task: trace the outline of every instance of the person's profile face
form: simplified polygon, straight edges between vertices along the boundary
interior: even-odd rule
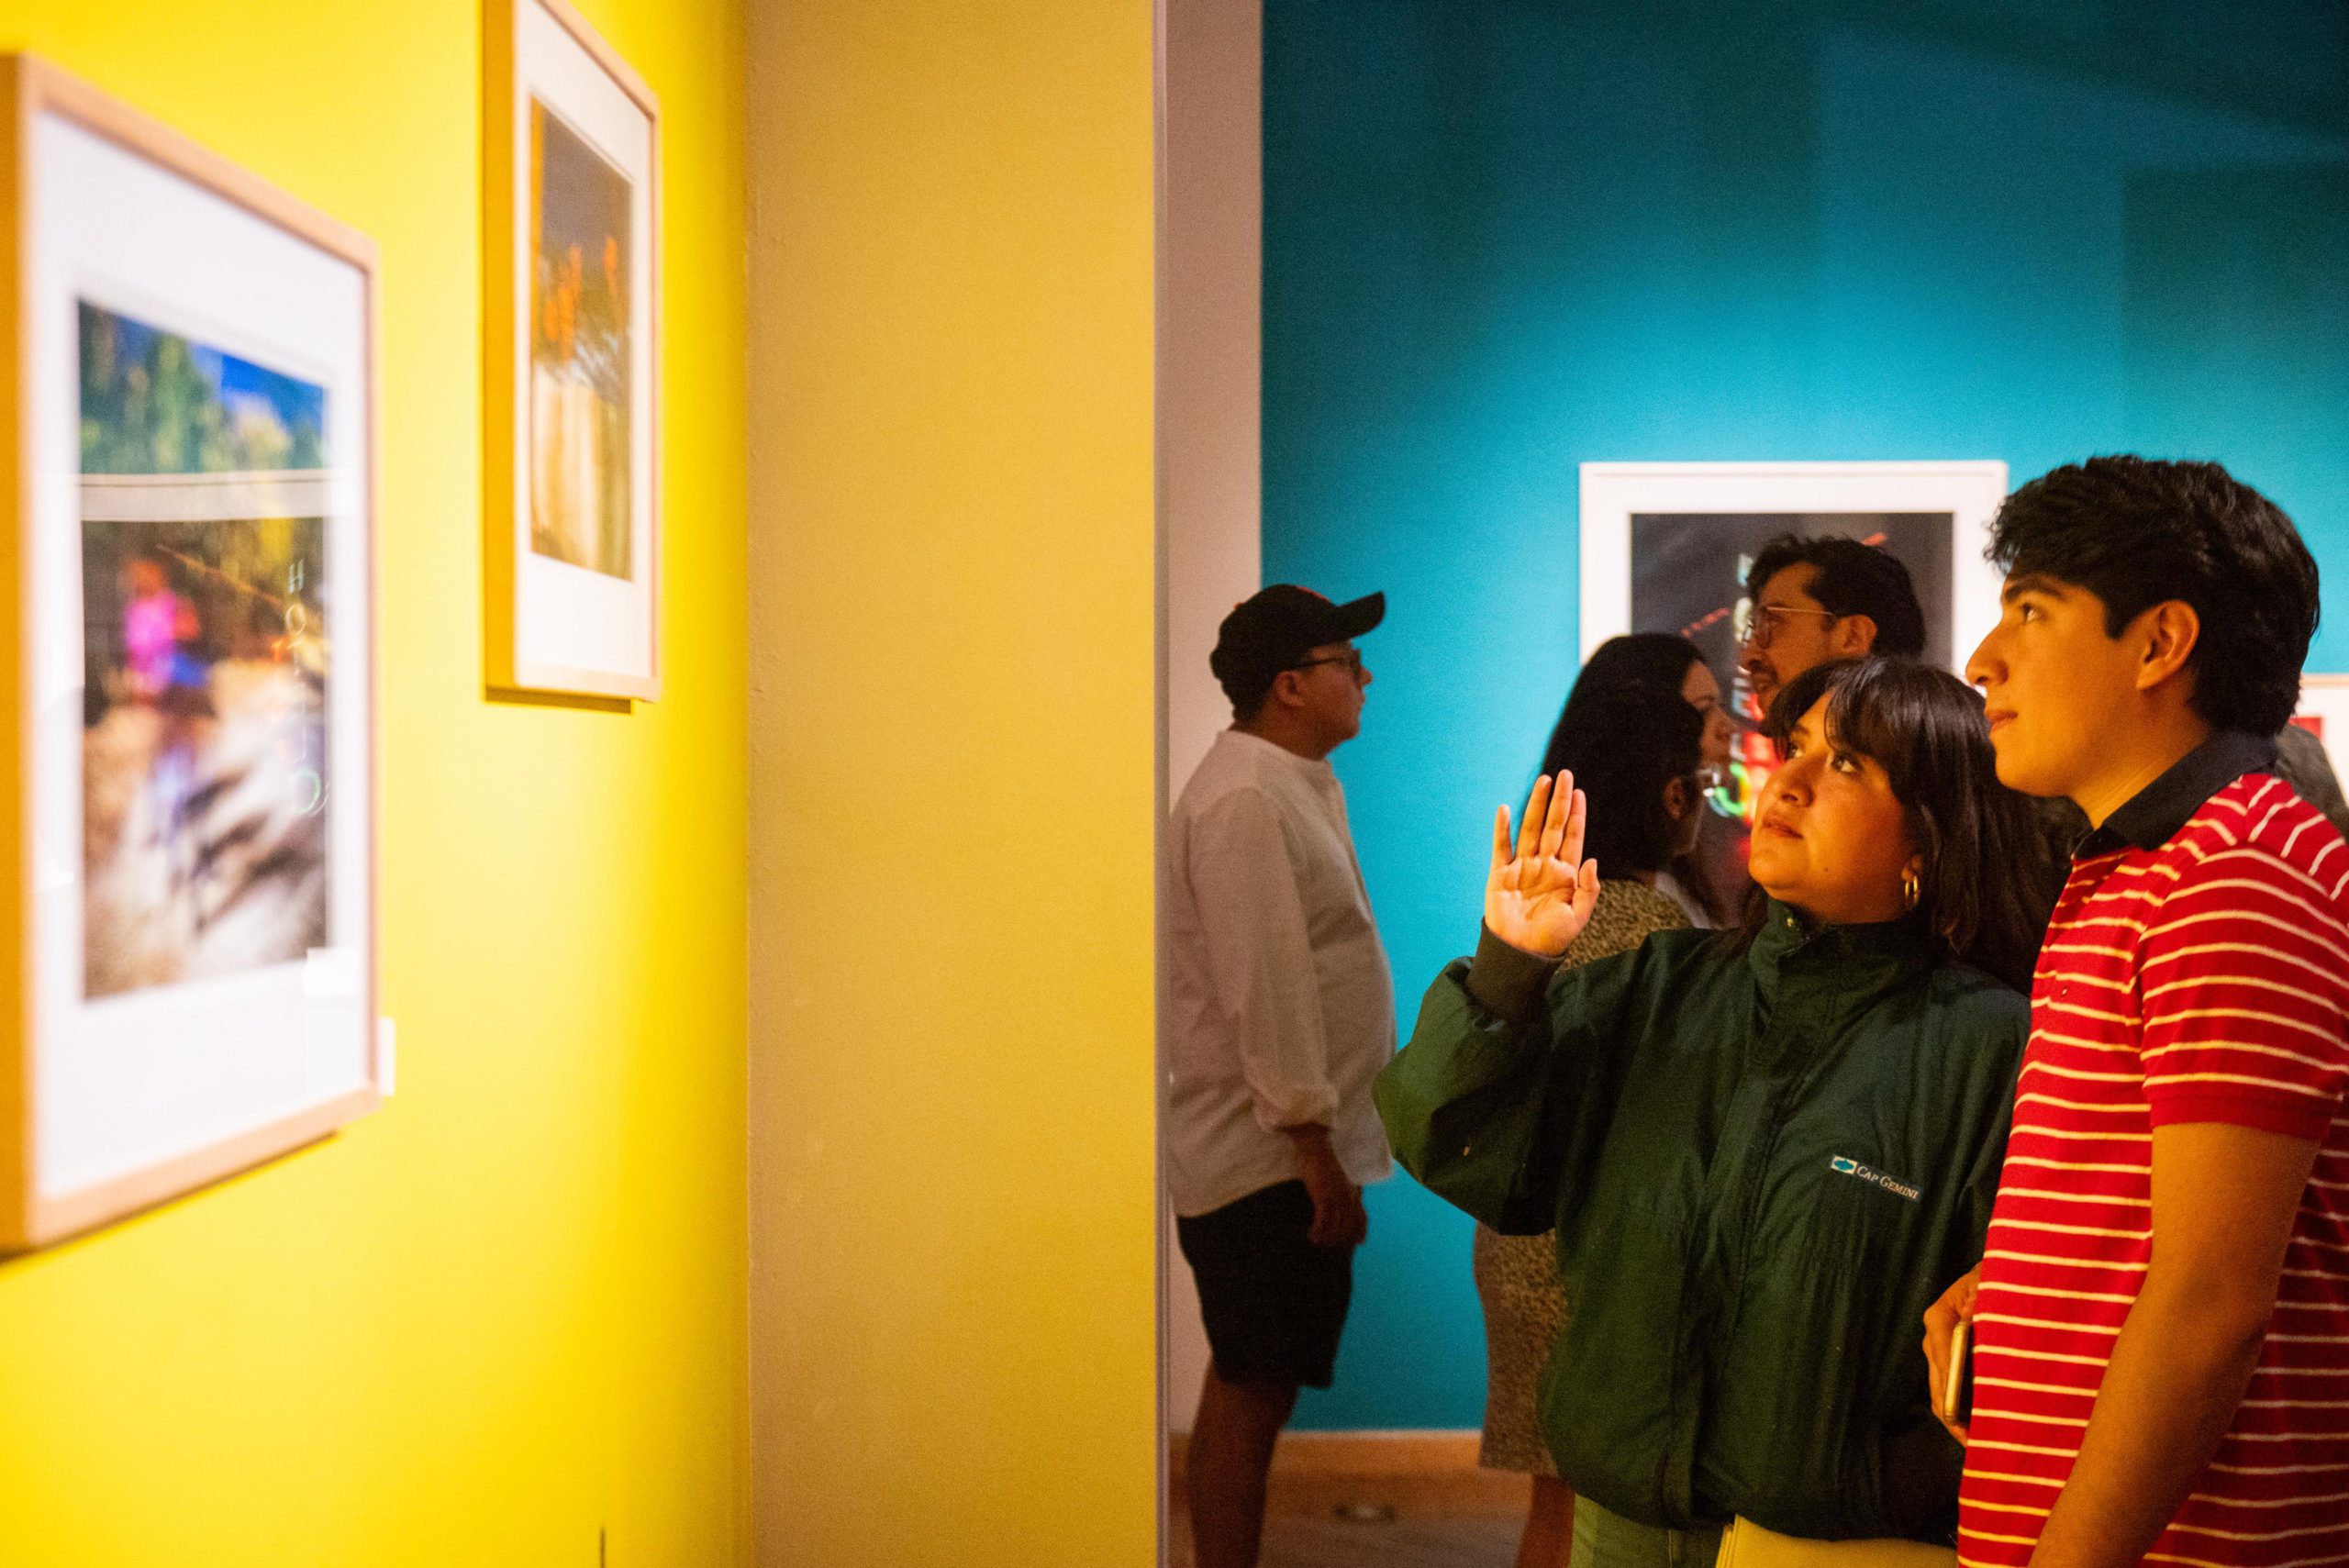
[[[1842,746],[1827,727],[1827,698],[1821,697],[1793,727],[1784,749],[1785,759],[1765,784],[1758,801],[1749,860],[1749,873],[1766,893],[1818,919],[1833,924],[1869,923],[1895,918],[1906,908],[1901,879],[1916,852],[1906,813],[1880,763]]]
[[[1308,651],[1294,673],[1297,701],[1315,729],[1333,746],[1358,734],[1372,673],[1353,643],[1341,642],[1316,646]]]
[[[1705,720],[1700,744],[1700,762],[1718,768],[1730,761],[1733,725],[1721,701],[1719,682],[1709,666],[1701,661],[1692,662],[1681,687],[1680,695]]]
[[[2091,777],[2111,724],[2132,712],[2137,668],[2132,639],[2107,635],[2105,603],[2087,588],[2043,575],[2012,576],[2002,589],[2000,619],[1966,662],[1966,678],[1984,691],[1986,715],[2000,782],[2021,793],[2043,797],[2071,795]]]
[[[1833,639],[1840,618],[1826,611],[1810,591],[1819,573],[1815,565],[1799,562],[1775,573],[1754,595],[1745,640],[1740,651],[1740,662],[1753,690],[1758,717],[1766,712],[1777,692],[1807,671],[1836,658],[1849,656]]]

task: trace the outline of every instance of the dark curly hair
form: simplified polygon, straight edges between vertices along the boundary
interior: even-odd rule
[[[2320,617],[2318,568],[2290,519],[2271,502],[2213,462],[2157,461],[2116,454],[2058,468],[2016,490],[1997,515],[1988,557],[2011,577],[2040,576],[2088,590],[2103,604],[2108,636],[2118,637],[2145,608],[2179,599],[2196,610],[2201,631],[2186,666],[2193,674],[2192,708],[2212,727],[2272,736],[2293,716],[2302,665]]]
[[[1921,656],[1927,642],[1926,620],[1907,566],[1887,550],[1844,536],[1798,536],[1788,532],[1767,539],[1754,559],[1745,584],[1748,594],[1756,597],[1773,576],[1791,566],[1807,563],[1817,570],[1808,592],[1826,610],[1838,617],[1866,616],[1877,629],[1871,651],[1879,655]]]

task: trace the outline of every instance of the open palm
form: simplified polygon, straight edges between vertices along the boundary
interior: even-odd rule
[[[1599,891],[1597,862],[1582,860],[1587,806],[1585,795],[1574,788],[1570,772],[1538,780],[1525,808],[1523,822],[1512,843],[1508,808],[1505,805],[1497,811],[1491,863],[1485,901],[1485,924],[1499,938],[1520,950],[1547,956],[1562,955],[1589,922]]]

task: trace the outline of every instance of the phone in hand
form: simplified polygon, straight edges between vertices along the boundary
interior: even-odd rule
[[[1974,1394],[1973,1371],[1970,1351],[1970,1319],[1960,1318],[1952,1335],[1949,1362],[1940,1401],[1944,1418],[1955,1425],[1969,1423]]]

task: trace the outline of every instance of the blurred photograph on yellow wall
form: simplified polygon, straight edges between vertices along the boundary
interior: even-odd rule
[[[491,297],[484,302],[489,391],[485,437],[488,498],[485,624],[487,684],[495,690],[651,700],[660,695],[659,377],[659,108],[649,88],[603,37],[565,0],[512,0],[491,8],[486,196]]]
[[[302,959],[328,943],[328,781],[323,387],[84,300],[78,302],[83,633],[83,794],[84,994],[92,998]]]
[[[618,578],[631,578],[630,467],[630,186],[626,175],[535,96],[530,102],[532,217],[529,413],[531,545],[536,553]]]
[[[373,651],[376,247],[371,239],[45,62],[19,55],[6,68],[23,135],[16,216],[22,350],[12,367],[21,417],[21,550],[0,588],[17,625],[19,704],[5,744],[22,793],[0,801],[24,830],[0,921],[28,937],[1,946],[0,988],[27,999],[17,1027],[2,1026],[0,1120],[0,1251],[40,1245],[110,1221],[317,1140],[381,1102],[376,1014]]]

